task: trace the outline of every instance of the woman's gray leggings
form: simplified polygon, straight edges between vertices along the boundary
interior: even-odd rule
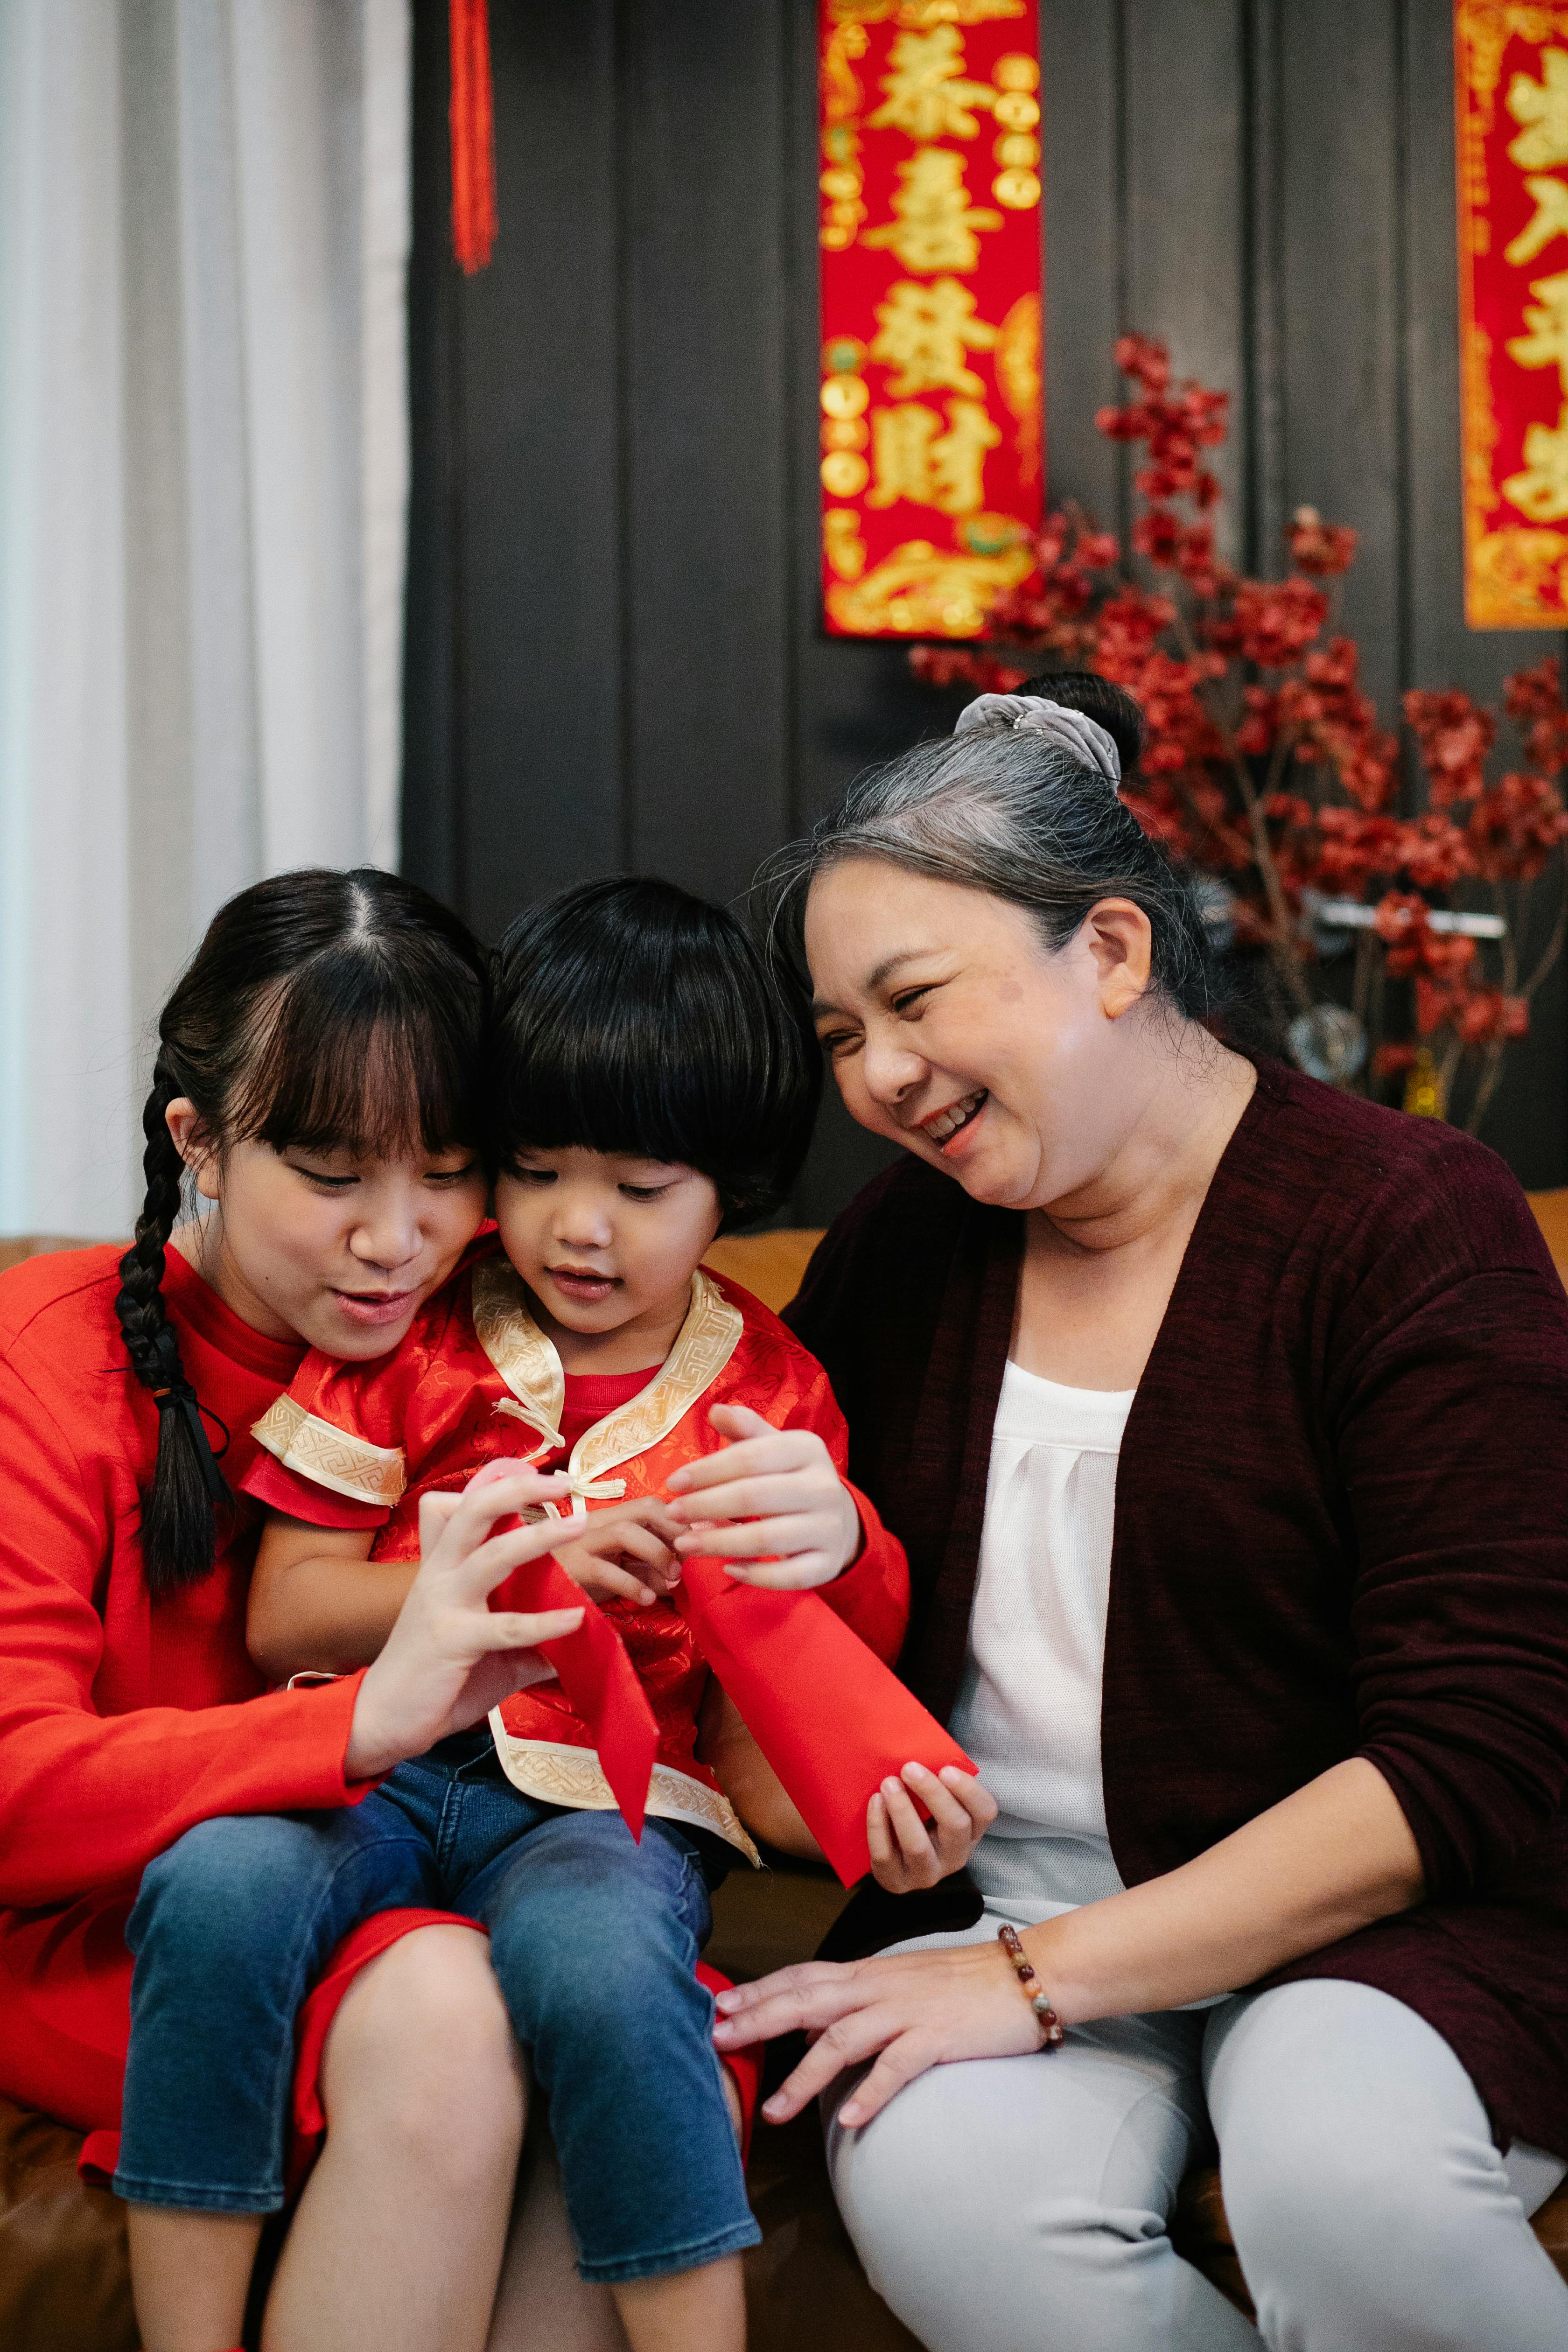
[[[1401,2001],[1352,1981],[1308,1979],[1210,2009],[1116,2020],[1073,2031],[1055,2055],[941,2064],[919,2078],[859,2133],[828,2126],[828,2155],[838,2203],[872,2284],[930,2352],[1568,2352],[1568,2292],[1526,2221],[1568,2170],[1559,2159],[1520,2145],[1500,2157],[1476,2090],[1447,2042]],[[1226,2211],[1259,2316],[1257,2330],[1173,2249],[1166,2229],[1180,2179],[1213,2126],[1220,2144]]]

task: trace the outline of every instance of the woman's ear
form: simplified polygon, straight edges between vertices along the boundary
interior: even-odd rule
[[[1152,932],[1148,915],[1132,901],[1122,898],[1109,898],[1096,904],[1087,919],[1086,938],[1099,972],[1101,1008],[1108,1019],[1118,1020],[1142,1000],[1149,989],[1152,969]]]
[[[192,1099],[184,1096],[173,1098],[165,1108],[164,1118],[173,1142],[202,1197],[216,1202],[219,1197],[217,1160],[209,1141],[205,1140],[199,1114]]]

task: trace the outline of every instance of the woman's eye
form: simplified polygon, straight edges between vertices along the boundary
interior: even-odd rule
[[[901,992],[891,1000],[894,1012],[901,1016],[919,1005],[923,997],[931,992],[932,983],[927,983],[908,991]]]
[[[826,1055],[831,1059],[837,1059],[858,1042],[857,1032],[825,1033],[819,1036],[819,1043]]]

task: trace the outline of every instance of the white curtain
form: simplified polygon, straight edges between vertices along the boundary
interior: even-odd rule
[[[0,1233],[124,1234],[139,1203],[140,1112],[156,1008],[217,904],[263,874],[306,863],[395,862],[407,436],[404,313],[409,226],[409,0],[0,0]]]

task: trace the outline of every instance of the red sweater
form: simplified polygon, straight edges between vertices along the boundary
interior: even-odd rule
[[[1497,1157],[1439,1122],[1406,1119],[1268,1065],[1213,1181],[1130,1416],[1119,1464],[1100,1727],[1107,1819],[1117,1865],[1129,1886],[1176,1867],[1345,1757],[1365,1756],[1387,1780],[1410,1822],[1426,1872],[1428,1901],[1280,1971],[1365,1980],[1405,2001],[1447,2038],[1477,2083],[1498,2131],[1568,2156],[1568,1302],[1520,1188]],[[907,1161],[870,1185],[827,1234],[787,1319],[826,1369],[850,1426],[850,1469],[908,1550],[914,1603],[900,1672],[935,1713],[950,1712],[963,1667],[996,1406],[1009,1342],[1024,1220],[975,1203],[941,1173]]]
[[[37,1258],[0,1276],[0,1780],[5,1826],[1,1853],[0,1951],[0,2092],[88,2129],[118,2121],[131,1971],[122,1927],[143,1865],[196,1822],[219,1814],[331,1807],[354,1800],[342,1765],[360,1677],[315,1690],[265,1695],[244,1646],[247,1591],[260,1510],[244,1499],[209,1579],[153,1610],[143,1584],[139,1543],[139,1490],[150,1478],[157,1444],[157,1408],[130,1372],[113,1310],[120,1252],[109,1246]],[[295,1373],[303,1349],[263,1338],[234,1316],[173,1251],[163,1288],[190,1379],[232,1434],[224,1466],[236,1489],[256,1454],[250,1428]]]

